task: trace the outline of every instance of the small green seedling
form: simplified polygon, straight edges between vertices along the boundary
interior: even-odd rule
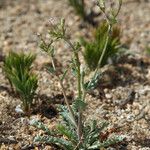
[[[83,53],[84,59],[87,65],[90,70],[94,70],[97,67],[98,63],[99,60],[102,54],[105,44],[107,36],[108,28],[109,26],[107,22],[103,22],[96,30],[94,36],[94,40],[90,42],[86,40],[83,38],[81,38],[81,42],[84,49]],[[109,36],[109,39],[107,44],[106,51],[103,57],[102,61],[100,65],[100,67],[102,67],[107,64],[109,59],[114,58],[119,53],[121,44],[120,39],[120,31],[119,27],[115,26],[114,26]]]
[[[31,104],[32,104],[36,89],[37,89],[37,79],[36,75],[32,74],[31,71],[32,64],[36,57],[35,55],[30,55],[32,54],[26,55],[23,53],[18,54],[14,52],[10,52],[8,56],[6,56],[4,63],[4,67],[3,67],[5,74],[9,81],[12,87],[19,95],[22,101],[23,107],[24,112],[29,113],[30,111]]]

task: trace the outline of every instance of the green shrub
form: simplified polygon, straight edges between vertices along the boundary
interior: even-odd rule
[[[99,60],[102,54],[103,48],[104,50],[105,42],[107,37],[108,27],[108,23],[104,22],[96,29],[94,36],[94,40],[90,42],[85,40],[84,38],[81,39],[81,43],[84,48],[83,55],[84,55],[84,59],[87,65],[90,70],[94,70],[97,67],[98,63]],[[103,59],[100,65],[100,67],[101,67],[107,64],[108,60],[109,59],[114,58],[116,56],[120,49],[120,29],[116,26],[115,25],[112,29],[112,33],[111,31],[108,42],[106,49],[106,51],[104,55]]]
[[[10,52],[8,56],[6,56],[4,63],[4,67],[3,67],[5,74],[9,81],[11,85],[19,95],[21,99],[23,104],[23,108],[25,112],[29,112],[30,110],[31,105],[34,97],[37,86],[37,79],[36,75],[32,74],[31,72],[31,68],[32,64],[36,57],[35,55],[30,55],[32,54],[26,55],[23,53],[18,54],[14,52]]]
[[[70,5],[72,5],[74,8],[77,14],[83,18],[84,20],[86,15],[85,11],[85,7],[84,0],[68,0]]]

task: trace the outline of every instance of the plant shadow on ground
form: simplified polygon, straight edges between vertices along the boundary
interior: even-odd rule
[[[0,53],[0,62],[3,62],[5,58],[2,53],[1,55]]]
[[[63,94],[59,94],[52,96],[48,96],[45,94],[38,94],[37,96],[39,99],[41,103],[41,104],[38,105],[40,106],[35,107],[34,111],[33,109],[33,114],[37,114],[39,113],[43,116],[49,119],[50,119],[57,116],[58,112],[56,106],[57,104],[61,104],[63,105],[65,104]],[[73,96],[69,95],[67,97],[70,101],[70,105],[72,102],[72,97]]]
[[[46,117],[47,119],[51,119],[57,116],[58,112],[57,114],[57,110],[55,106],[51,104],[46,103],[48,102],[42,101],[43,102],[39,105],[34,107],[36,108],[34,109],[33,109],[32,113],[33,115],[40,114],[43,116],[41,117]]]
[[[137,145],[141,145],[143,147],[149,147],[150,149],[150,139],[148,138],[143,139],[139,138],[135,139],[134,141]]]
[[[44,117],[48,118],[49,119],[56,117],[58,113],[57,112],[56,106],[54,105],[60,104],[64,105],[65,104],[63,95],[62,94],[58,94],[53,96],[48,96],[45,94],[37,94],[35,98],[35,99],[39,99],[39,104],[34,104],[33,106],[34,110],[33,108],[31,115],[40,114]],[[13,92],[9,87],[5,86],[2,86],[1,84],[0,88],[0,92],[6,91],[4,92],[6,92],[13,98],[19,98],[19,95],[18,94]],[[69,95],[67,96],[70,101],[70,105],[72,102],[72,97],[73,96]],[[12,113],[13,117],[15,114],[16,118],[18,115],[16,113]],[[10,110],[10,112],[15,112],[12,110]]]
[[[117,63],[112,66],[109,67],[103,74],[101,79],[100,79],[97,87],[98,91],[100,91],[106,88],[109,89],[115,88],[120,86],[124,87],[130,85],[134,83],[138,83],[146,85],[148,82],[147,78],[144,76],[147,74],[148,68],[150,65],[150,60],[149,62],[148,58],[144,59],[140,58],[141,59],[134,58],[122,57]],[[139,75],[135,74],[138,73]]]

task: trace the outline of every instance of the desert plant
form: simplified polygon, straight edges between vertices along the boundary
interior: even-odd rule
[[[96,120],[92,120],[87,122],[89,123],[84,123],[82,127],[83,129],[82,138],[81,140],[83,141],[79,141],[77,132],[76,131],[76,127],[75,125],[70,118],[69,112],[67,111],[67,107],[63,106],[61,106],[61,112],[60,114],[62,118],[62,123],[61,121],[59,125],[57,125],[55,130],[51,130],[44,125],[43,123],[36,121],[31,122],[31,124],[39,129],[44,131],[47,135],[45,136],[37,136],[35,139],[36,142],[52,143],[56,145],[65,150],[75,150],[73,149],[80,150],[90,150],[94,149],[94,150],[106,147],[108,147],[111,145],[113,145],[121,141],[122,141],[122,137],[116,136],[108,139],[106,134],[107,140],[103,139],[104,131],[104,129],[106,129],[108,125],[109,124],[105,122],[98,124]],[[63,136],[64,138],[60,137]]]
[[[107,122],[100,125],[94,120],[91,124],[85,121],[84,116],[84,111],[87,105],[86,100],[86,95],[89,90],[93,90],[97,83],[99,78],[99,74],[98,69],[104,56],[108,42],[111,29],[113,25],[112,21],[108,20],[109,24],[109,28],[106,37],[104,46],[101,57],[99,58],[98,63],[93,76],[89,81],[85,81],[86,69],[82,65],[80,61],[80,44],[75,42],[75,43],[71,42],[69,38],[66,34],[65,22],[64,18],[60,23],[56,25],[52,25],[52,29],[49,31],[50,37],[53,39],[48,43],[41,37],[42,41],[40,47],[45,52],[51,57],[52,67],[48,68],[48,70],[52,75],[56,76],[60,84],[61,89],[64,96],[64,101],[65,99],[66,106],[61,106],[61,110],[60,113],[62,122],[57,126],[55,130],[50,130],[43,124],[39,122],[32,120],[30,123],[40,129],[44,130],[48,135],[44,136],[36,136],[35,141],[41,142],[52,143],[57,145],[61,148],[65,150],[78,150],[99,149],[103,147],[107,147],[112,144],[116,143],[122,140],[122,137],[119,137],[111,139],[101,139],[100,135],[102,130],[107,126]],[[67,69],[65,70],[63,75],[59,75],[57,72],[57,68],[55,64],[54,58],[56,53],[55,52],[55,48],[53,44],[56,41],[63,39],[70,47],[72,51],[72,59],[69,64]],[[72,105],[70,105],[67,97],[66,90],[64,86],[64,80],[70,68],[73,72],[77,81],[77,94],[74,98]],[[105,10],[101,7],[101,3],[98,3],[103,12]],[[114,20],[117,16],[118,12],[114,16]]]
[[[11,85],[19,95],[21,99],[23,104],[23,108],[25,112],[29,113],[30,109],[37,86],[37,79],[36,75],[32,74],[31,71],[31,66],[36,57],[35,55],[30,55],[32,54],[26,55],[23,53],[18,54],[14,52],[10,52],[8,56],[7,55],[4,62],[4,66],[3,69],[5,73],[5,74],[9,81]]]
[[[101,56],[105,45],[105,40],[106,42],[108,28],[109,26],[107,22],[103,22],[96,30],[95,32],[93,41],[88,41],[83,38],[81,38],[81,43],[84,48],[83,55],[84,55],[84,59],[87,65],[90,70],[94,70],[97,67],[98,63],[99,60]],[[121,49],[120,48],[121,44],[120,39],[120,31],[119,27],[115,26],[112,29],[111,33],[109,37],[108,43],[107,45],[105,54],[100,65],[100,67],[102,67],[107,64],[109,59],[114,58],[118,54]]]
[[[83,18],[84,20],[86,16],[85,10],[85,7],[84,0],[68,0],[70,5],[73,6],[77,14]]]

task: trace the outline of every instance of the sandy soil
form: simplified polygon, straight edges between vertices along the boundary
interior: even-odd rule
[[[48,145],[38,145],[33,143],[33,139],[40,131],[29,125],[29,120],[35,118],[47,124],[50,128],[54,126],[58,118],[56,108],[58,103],[63,103],[63,97],[58,85],[58,81],[47,73],[42,65],[49,61],[48,57],[39,50],[39,40],[37,34],[45,34],[49,26],[49,21],[54,22],[63,17],[65,18],[68,28],[68,32],[73,40],[79,39],[77,37],[84,36],[88,37],[92,34],[93,27],[89,25],[84,25],[81,29],[81,24],[83,24],[79,17],[75,14],[73,9],[67,4],[67,0],[26,0],[22,1],[18,0],[14,1],[8,0],[0,0],[0,66],[0,141],[1,149],[6,150],[35,149],[48,150],[53,148]],[[109,128],[116,128],[120,130],[116,133],[126,136],[126,142],[114,149],[141,150],[150,150],[150,57],[145,55],[145,48],[150,46],[150,2],[142,0],[141,2],[128,0],[124,2],[118,21],[122,29],[122,41],[133,55],[127,58],[123,58],[116,64],[114,66],[108,65],[104,74],[103,80],[99,82],[97,89],[92,93],[87,96],[88,107],[86,111],[87,120],[93,118],[95,118],[101,121],[105,119],[110,123]],[[39,85],[36,98],[41,104],[40,111],[36,110],[32,116],[28,118],[15,112],[15,107],[21,103],[18,97],[12,93],[8,82],[5,78],[2,68],[3,64],[1,54],[6,55],[10,50],[32,52],[37,54],[37,58],[34,67],[35,71],[38,75],[39,81]],[[66,44],[60,43],[57,47],[57,59],[59,67],[66,66],[66,62],[70,59],[70,51]],[[71,101],[74,94],[73,89],[75,86],[73,77],[69,77],[66,81],[66,87],[71,86],[67,93]],[[87,5],[88,7],[93,5],[93,1],[87,1]],[[101,16],[95,19],[101,22]],[[97,12],[97,6],[92,8]]]

